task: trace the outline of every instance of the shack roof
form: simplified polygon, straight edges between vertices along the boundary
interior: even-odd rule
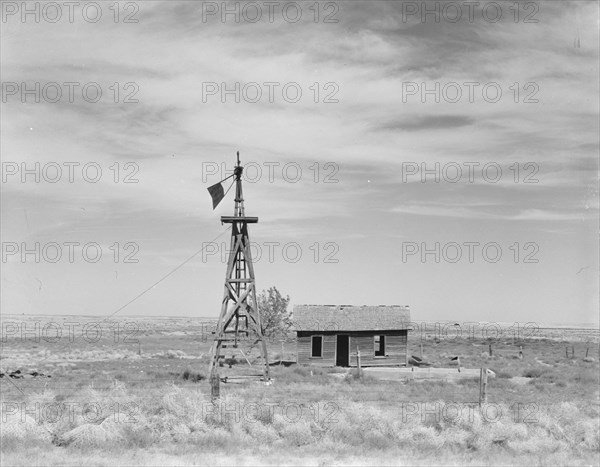
[[[293,311],[293,322],[295,331],[357,331],[380,330],[407,330],[410,326],[410,311],[408,306],[382,306],[320,305],[295,305]]]

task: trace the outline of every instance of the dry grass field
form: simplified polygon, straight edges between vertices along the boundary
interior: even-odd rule
[[[30,318],[3,316],[1,360],[1,465],[333,465],[598,465],[600,453],[600,411],[598,331],[545,329],[513,338],[507,335],[483,338],[477,333],[458,339],[444,339],[430,333],[413,333],[409,339],[410,354],[419,355],[423,344],[423,357],[437,367],[457,367],[450,358],[459,355],[464,368],[487,367],[496,373],[489,381],[488,404],[478,405],[479,386],[478,379],[381,381],[365,372],[360,378],[356,371],[338,368],[321,370],[289,363],[295,359],[293,342],[275,342],[269,344],[273,383],[246,379],[221,385],[221,399],[212,405],[206,379],[207,355],[210,344],[210,326],[192,319],[123,319],[103,322],[90,318]],[[224,365],[222,372],[259,373],[240,356]],[[46,376],[31,376],[34,370]],[[522,347],[523,359],[517,358]]]

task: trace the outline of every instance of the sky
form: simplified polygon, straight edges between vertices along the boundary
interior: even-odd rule
[[[260,218],[250,229],[258,290],[275,286],[296,304],[410,305],[412,320],[446,320],[557,323],[598,323],[599,279],[598,269],[599,39],[598,3],[593,1],[520,2],[481,2],[470,11],[463,3],[425,2],[277,2],[270,7],[262,2],[147,1],[82,3],[71,10],[62,2],[2,2],[1,113],[2,314],[142,315],[219,317],[229,233],[219,217],[233,213],[233,190],[214,211],[206,188],[222,180],[234,167],[236,150],[246,167],[244,187],[246,213]]]

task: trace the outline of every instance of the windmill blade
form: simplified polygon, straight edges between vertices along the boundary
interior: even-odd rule
[[[215,209],[232,187],[235,179],[227,190],[228,191],[224,191],[222,183],[226,180],[234,176],[236,174],[232,174],[219,182],[218,183],[207,188],[212,199],[213,203],[213,210]]]
[[[217,207],[221,200],[224,198],[225,194],[223,187],[220,181],[218,183],[207,188],[211,196],[213,204],[213,210]]]

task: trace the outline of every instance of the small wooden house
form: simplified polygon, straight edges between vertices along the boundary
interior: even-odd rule
[[[299,305],[294,307],[292,318],[297,335],[297,363],[325,366],[334,366],[353,367],[357,366],[357,348],[360,352],[362,366],[406,366],[408,362],[408,347],[407,338],[410,322],[410,311],[408,306],[360,306],[338,305]]]

